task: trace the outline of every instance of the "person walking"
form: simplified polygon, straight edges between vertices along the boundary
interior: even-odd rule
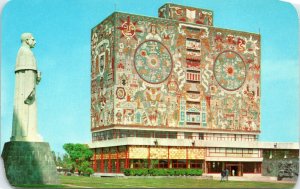
[[[229,172],[228,168],[226,168],[225,173],[226,180],[228,181]]]
[[[225,170],[222,170],[221,173],[221,178],[220,182],[225,181],[224,179],[225,177],[225,173],[226,175]]]

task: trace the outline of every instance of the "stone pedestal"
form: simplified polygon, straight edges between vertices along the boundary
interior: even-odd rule
[[[2,156],[4,163],[7,178],[11,185],[26,184],[52,184],[54,185],[59,184],[59,180],[57,172],[56,167],[49,144],[45,142],[30,142],[16,141],[13,141],[5,143],[3,151]]]

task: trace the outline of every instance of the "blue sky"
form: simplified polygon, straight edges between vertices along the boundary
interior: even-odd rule
[[[11,133],[14,89],[14,71],[16,55],[20,45],[20,35],[24,32],[30,32],[34,34],[37,44],[33,51],[38,62],[38,68],[42,73],[42,80],[37,89],[38,109],[38,128],[45,141],[49,142],[52,150],[63,153],[62,145],[69,142],[76,143],[87,143],[91,142],[90,123],[90,37],[91,29],[116,10],[118,11],[157,17],[157,11],[159,7],[168,2],[208,9],[214,11],[214,26],[218,27],[251,32],[260,33],[262,37],[262,56],[261,63],[262,71],[261,130],[260,141],[299,142],[299,58],[298,19],[296,11],[292,5],[274,0],[229,0],[225,1],[217,0],[150,0],[146,1],[124,0],[11,0],[4,8],[2,14],[1,61],[1,150],[4,143],[9,141]]]

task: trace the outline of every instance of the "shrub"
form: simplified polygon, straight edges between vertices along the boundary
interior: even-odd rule
[[[94,173],[94,170],[91,168],[87,168],[84,173],[85,174],[89,176],[90,175]]]
[[[144,176],[148,175],[148,169],[136,169],[135,171],[135,175],[140,176]]]
[[[167,173],[169,176],[173,176],[175,173],[174,169],[170,168],[171,169],[167,169]]]
[[[180,174],[180,173],[179,169],[174,169],[174,176],[179,176]]]
[[[195,176],[196,175],[197,169],[191,169],[188,171],[188,175],[191,176]]]
[[[167,169],[159,169],[159,176],[167,176],[168,174]]]
[[[152,176],[158,176],[159,174],[159,170],[154,168],[153,169],[149,169],[149,174]]]
[[[203,174],[203,170],[201,169],[196,169],[195,175],[197,176],[201,176]]]
[[[178,176],[182,176],[186,175],[186,171],[189,169],[176,169],[175,171],[175,175]]]
[[[171,169],[173,168],[167,169],[161,169],[153,168],[147,169],[143,168],[141,169],[124,169],[124,175],[127,176],[148,176],[146,175],[155,176],[185,176],[183,175],[190,176],[201,176],[203,172],[202,169]]]
[[[124,172],[123,172],[125,176],[130,176],[130,169],[124,169]]]
[[[129,172],[131,176],[136,176],[136,169],[130,169],[130,172]]]

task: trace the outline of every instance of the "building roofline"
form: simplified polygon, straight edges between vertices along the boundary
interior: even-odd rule
[[[214,16],[214,11],[209,9],[197,7],[183,5],[179,4],[171,3],[168,2],[162,5],[162,6],[158,8],[158,10],[163,7],[167,5],[171,5],[185,7],[187,8],[198,9],[206,11],[209,11],[213,13]]]
[[[238,32],[248,34],[260,36],[262,35],[259,33],[250,32],[246,31],[238,30],[231,29],[218,27],[205,25],[201,24],[190,23],[186,22],[179,21],[174,19],[170,19],[157,17],[143,15],[139,14],[127,13],[128,12],[115,11],[94,27],[93,26],[92,30],[96,28],[97,26],[101,24],[109,18],[115,15],[116,14],[122,14],[135,16],[144,17],[152,19],[158,19],[163,21],[167,21],[169,22],[185,24],[194,26],[198,26],[210,28],[218,29],[222,30]]]
[[[91,30],[93,30],[103,23],[104,22],[115,15],[115,14],[119,12],[114,11],[116,12],[114,12],[110,14],[104,19],[99,23],[97,24],[93,27],[92,28]]]
[[[266,149],[299,149],[299,142],[277,142],[259,141],[259,148]]]

